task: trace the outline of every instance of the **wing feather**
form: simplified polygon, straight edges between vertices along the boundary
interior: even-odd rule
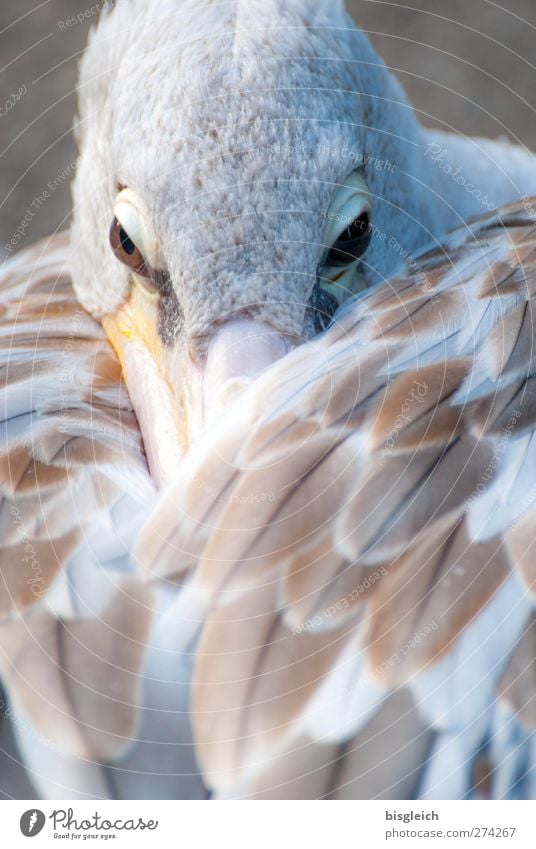
[[[167,494],[166,533],[171,555],[161,548],[147,566],[157,574],[171,577],[199,557],[196,580],[213,601],[198,658],[194,686],[194,726],[203,765],[220,792],[231,792],[233,786],[260,787],[255,776],[268,752],[283,754],[302,733],[335,741],[328,686],[350,705],[368,707],[379,720],[388,691],[444,666],[467,635],[493,626],[493,613],[513,591],[507,578],[517,570],[527,585],[534,586],[534,463],[527,453],[536,425],[534,398],[533,295],[536,288],[536,229],[526,210],[518,203],[448,235],[444,243],[421,258],[419,277],[402,276],[343,306],[331,329],[272,367],[225,416],[218,428],[188,461],[186,481]],[[525,662],[531,646],[522,640],[500,692],[531,721],[532,665]],[[449,725],[430,751],[431,765],[422,786],[427,794],[444,771],[449,751],[464,755],[462,738],[448,750]],[[475,519],[499,495],[509,511],[482,531]],[[469,786],[463,762],[453,755],[451,788]],[[137,549],[142,562],[150,550],[151,526],[158,523],[159,505]],[[339,740],[349,740],[359,729],[341,715]],[[475,720],[464,741],[474,748],[485,726]],[[355,663],[354,690],[335,687],[335,670],[344,683]],[[261,503],[250,496],[270,491],[275,498]],[[477,673],[483,672],[490,655],[480,652]],[[431,727],[441,719],[435,708],[428,717]],[[172,529],[171,502],[180,515]],[[348,761],[359,774],[357,755]],[[413,766],[431,743],[428,737]]]
[[[3,531],[0,552],[0,617],[22,609],[46,595],[85,531],[99,515],[106,515],[126,492],[136,503],[143,503],[153,492],[137,423],[120,374],[120,366],[99,325],[77,303],[68,273],[69,243],[65,233],[23,252],[3,265],[0,275],[0,420],[0,527]]]
[[[112,762],[129,745],[134,734],[140,698],[140,673],[151,620],[151,593],[132,580],[124,580],[109,604],[98,616],[68,620],[55,617],[42,607],[36,608],[22,620],[0,625],[2,648],[1,670],[14,708],[37,732],[42,739],[50,740],[66,754],[90,761]]]

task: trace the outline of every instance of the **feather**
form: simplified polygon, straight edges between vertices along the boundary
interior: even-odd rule
[[[0,430],[0,523],[4,544],[0,551],[0,616],[22,610],[44,597],[90,524],[105,513],[127,492],[136,504],[147,504],[153,493],[136,420],[122,381],[118,363],[98,324],[79,307],[66,271],[69,255],[68,239],[62,234],[44,244],[38,244],[5,265],[0,274],[0,305],[4,312],[1,326],[0,369],[4,376],[0,396],[2,424]]]
[[[536,620],[533,616],[514,651],[499,685],[499,696],[504,702],[528,728],[536,730],[536,654],[535,650],[536,630]]]
[[[240,784],[285,743],[304,707],[309,702],[344,645],[344,633],[315,636],[293,633],[284,625],[274,606],[274,592],[251,593],[212,615],[203,633],[197,655],[192,712],[197,746],[209,784],[219,791],[235,783]]]
[[[139,674],[144,654],[151,608],[151,595],[131,581],[123,583],[115,598],[99,617],[74,620],[57,619],[42,609],[37,609],[22,622],[7,623],[1,626],[2,674],[16,709],[43,737],[51,740],[71,755],[87,760],[111,761],[129,744],[133,735],[139,691]]]
[[[433,734],[419,715],[408,690],[397,690],[386,700],[361,733],[346,745],[340,758],[338,769],[332,780],[330,799],[407,799],[416,797],[423,768],[433,741]]]
[[[532,409],[529,291],[536,273],[534,227],[515,205],[445,239],[445,249],[424,256],[419,266],[432,282],[426,293],[414,291],[403,276],[342,307],[340,319],[310,345],[309,369],[305,367],[307,344],[274,365],[251,386],[186,463],[186,486],[175,487],[166,504],[166,531],[175,551],[190,551],[190,564],[199,559],[193,579],[211,601],[193,678],[194,733],[208,781],[221,794],[260,795],[279,775],[293,786],[285,755],[306,738],[318,749],[319,775],[309,786],[317,794],[325,781],[361,789],[359,758],[350,756],[352,739],[366,740],[383,723],[398,687],[409,686],[415,701],[414,719],[423,747],[399,756],[415,781],[412,793],[458,797],[479,793],[471,773],[494,720],[495,691],[524,628],[531,604],[518,577],[532,586],[533,488],[532,436],[536,423]],[[191,483],[202,468],[203,490],[216,494],[217,505],[200,496]],[[158,574],[174,575],[173,559],[159,550]],[[247,503],[246,494],[273,491],[275,499],[259,505]],[[500,694],[519,701],[521,690],[505,677]],[[468,676],[481,684],[478,699],[464,696]],[[337,772],[331,772],[332,745],[340,743]],[[186,521],[171,527],[170,503]],[[378,796],[387,778],[377,767]],[[507,780],[495,775],[490,787],[506,786]],[[142,537],[158,519],[159,504]],[[527,671],[525,702],[533,687]]]

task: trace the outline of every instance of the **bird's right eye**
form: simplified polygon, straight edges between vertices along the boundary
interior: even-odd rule
[[[144,256],[118,219],[114,217],[110,230],[110,244],[114,253],[119,260],[137,274],[146,277],[150,277],[150,271],[147,266]]]
[[[113,218],[109,233],[109,241],[115,255],[120,262],[131,270],[133,281],[140,284],[148,293],[153,294],[160,288],[155,281],[159,273],[164,267],[159,242],[150,216],[142,198],[131,188],[122,188],[117,195],[113,209]]]

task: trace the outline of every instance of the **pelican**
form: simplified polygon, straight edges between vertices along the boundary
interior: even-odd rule
[[[192,689],[192,714],[199,755],[207,781],[221,794],[242,797],[418,798],[534,798],[534,704],[536,496],[536,408],[534,390],[535,211],[516,203],[453,232],[420,259],[420,275],[400,275],[342,307],[328,330],[275,364],[256,380],[207,440],[199,443],[186,461],[182,478],[163,495],[138,542],[142,564],[154,578],[176,580],[192,569],[196,586],[210,601],[198,650]]]
[[[534,230],[530,201],[497,210],[497,206],[536,190],[534,156],[503,141],[468,140],[421,128],[401,89],[338,2],[146,2],[120,0],[105,10],[82,59],[76,132],[81,149],[73,189],[73,228],[8,261],[2,274],[4,400],[0,671],[20,756],[39,795],[50,798],[365,797],[405,798],[532,795],[530,550],[533,422],[530,385]]]

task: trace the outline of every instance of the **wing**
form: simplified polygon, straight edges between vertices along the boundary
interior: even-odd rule
[[[138,545],[138,556],[152,575],[174,579],[198,561],[195,580],[212,602],[197,657],[193,701],[195,733],[208,781],[221,793],[250,795],[300,785],[313,794],[420,795],[438,798],[481,792],[491,771],[495,795],[519,785],[529,756],[518,742],[534,728],[534,626],[532,621],[536,525],[536,414],[535,349],[536,231],[530,213],[521,205],[513,205],[450,234],[443,244],[421,258],[411,274],[399,277],[343,307],[329,331],[292,353],[262,376],[186,463],[180,486],[171,488],[156,510]],[[380,739],[383,758],[371,760],[371,741]],[[314,751],[302,756],[307,740]]]
[[[0,277],[0,365],[2,376],[0,399],[2,418],[0,457],[0,577],[0,616],[24,609],[48,592],[60,570],[97,517],[120,508],[120,501],[127,498],[137,503],[145,502],[153,489],[147,469],[138,426],[122,381],[118,362],[99,325],[82,310],[74,296],[68,271],[68,236],[60,235],[18,255],[3,266]]]
[[[161,588],[154,593],[138,577],[130,556],[133,540],[154,497],[137,423],[113,352],[100,327],[79,307],[70,282],[68,238],[63,234],[9,260],[1,271],[0,298],[2,444],[0,450],[0,674],[9,700],[5,710],[25,766],[41,795],[54,798],[94,797],[157,798],[204,795],[193,754],[187,707],[192,643],[199,628],[191,596]],[[180,607],[187,602],[189,619]]]

